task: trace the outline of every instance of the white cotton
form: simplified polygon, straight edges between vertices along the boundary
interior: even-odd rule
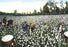
[[[57,34],[56,39],[58,39],[58,35]]]
[[[47,45],[44,46],[47,47]]]
[[[13,43],[12,44],[13,46]]]
[[[67,37],[68,37],[68,31],[63,34]]]
[[[11,35],[7,35],[3,37],[2,36],[2,40],[3,42],[7,42],[11,40],[12,38],[13,40],[13,36]]]
[[[62,29],[65,30],[65,28]]]

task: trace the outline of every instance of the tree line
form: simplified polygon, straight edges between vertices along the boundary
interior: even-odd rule
[[[65,2],[66,6],[64,7],[63,8],[64,2],[62,0],[60,3],[61,7],[60,5],[61,8],[60,9],[57,5],[58,2],[50,0],[43,6],[44,7],[39,9],[41,10],[39,12],[35,9],[34,8],[34,12],[29,12],[31,13],[25,12],[27,13],[21,12],[23,13],[17,13],[17,10],[14,10],[14,13],[12,13],[0,12],[0,15],[9,15],[20,16],[24,16],[27,15],[25,16],[30,15],[28,16],[33,15],[51,15],[64,14],[68,14],[68,1]]]

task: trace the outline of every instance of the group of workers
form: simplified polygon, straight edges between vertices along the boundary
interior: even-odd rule
[[[62,35],[64,33],[63,28],[63,21],[60,21],[60,22],[57,27],[59,28],[57,29],[61,34]],[[33,21],[30,21],[30,26],[29,27],[30,31],[30,35],[31,35],[34,29],[34,26]],[[47,24],[45,22],[41,28],[42,30],[46,30],[47,28]]]
[[[5,27],[7,27],[13,24],[13,20],[11,20],[11,19],[7,21],[7,18],[5,16],[2,20],[1,25]]]
[[[30,21],[30,25],[27,24],[26,20],[23,25],[22,23],[22,28],[24,31],[27,30],[28,25],[29,26],[30,31],[30,35],[33,31],[34,29],[34,26],[33,21]],[[60,21],[59,25],[58,23],[58,30],[61,34],[62,35],[64,33],[63,28],[63,21]],[[3,19],[2,25],[6,26],[8,23],[7,21],[6,23],[7,20],[5,16]],[[46,30],[47,28],[47,24],[45,22],[42,27],[41,28],[41,29]],[[11,24],[12,22],[13,21],[8,22]]]

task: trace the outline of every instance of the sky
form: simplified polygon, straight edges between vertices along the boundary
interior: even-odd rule
[[[27,12],[33,12],[35,8],[37,11],[40,11],[40,8],[43,8],[44,4],[45,5],[48,0],[0,0],[0,11],[4,12],[8,12],[13,13],[15,9],[16,9],[18,13]],[[62,0],[54,0],[60,2]],[[66,0],[63,0],[63,2],[66,2]],[[59,8],[60,6],[60,4],[58,3]],[[65,6],[65,5],[64,4],[64,6]]]

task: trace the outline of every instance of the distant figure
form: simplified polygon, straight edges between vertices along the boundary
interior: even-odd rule
[[[33,21],[30,21],[30,28],[33,33],[34,27]]]
[[[61,36],[64,32],[63,31],[63,21],[61,21],[58,26],[58,30],[61,34]]]
[[[41,29],[46,30],[47,28],[47,26],[45,22],[42,27],[41,28]]]
[[[5,16],[3,19],[2,25],[6,26],[6,22],[7,20]]]
[[[34,26],[33,21],[30,21],[30,36],[31,36],[34,29]]]
[[[22,27],[23,31],[27,31],[28,27],[28,25],[26,21],[25,20],[22,24]]]
[[[47,29],[47,26],[45,22],[41,28],[41,30],[43,30],[43,31],[41,31],[41,37],[42,37],[42,35],[44,35]],[[45,30],[45,31],[44,31]]]
[[[60,21],[59,25],[58,26],[58,45],[59,43],[58,47],[60,47],[61,43],[60,39],[63,38],[64,38],[63,32],[64,34],[63,27],[63,21]]]
[[[11,26],[13,24],[13,20],[8,20],[8,22],[7,26]]]

